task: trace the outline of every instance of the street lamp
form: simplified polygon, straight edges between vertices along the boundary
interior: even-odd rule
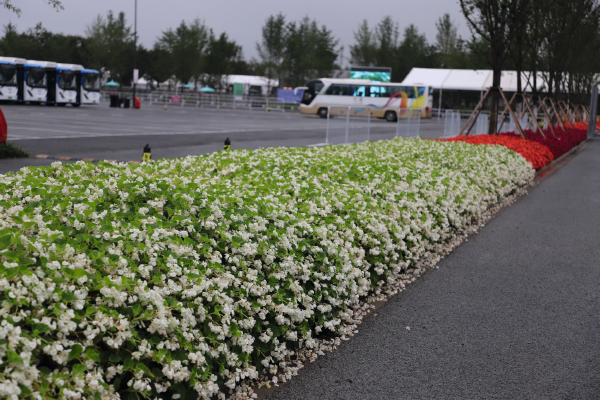
[[[138,73],[136,62],[137,44],[137,0],[135,0],[134,26],[134,53],[133,64],[134,68],[133,75],[133,97],[132,101],[135,106],[136,93],[136,89],[138,76],[137,77]]]

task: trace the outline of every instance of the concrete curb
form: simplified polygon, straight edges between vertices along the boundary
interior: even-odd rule
[[[586,139],[578,145],[572,148],[568,151],[547,165],[536,172],[534,179],[544,178],[548,175],[553,171],[561,164],[574,155],[579,152],[588,144],[590,139]]]
[[[123,163],[136,164],[140,164],[140,161],[131,161],[109,160],[101,160],[88,158],[84,158],[66,157],[65,156],[59,157],[49,155],[40,154],[33,156],[31,158],[44,159],[63,161],[82,161],[86,162],[95,163],[102,161],[113,163]]]

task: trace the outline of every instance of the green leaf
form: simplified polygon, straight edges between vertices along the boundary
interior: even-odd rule
[[[146,374],[148,375],[152,375],[152,374],[146,365],[140,362],[140,363],[137,364],[136,369],[142,371]]]
[[[61,300],[66,302],[71,301],[75,301],[79,299],[75,296],[75,295],[71,293],[66,292],[61,295]]]
[[[19,364],[20,365],[24,365],[24,363],[21,357],[15,352],[9,349],[7,351],[7,359],[9,363]]]
[[[123,366],[125,370],[129,370],[129,369],[133,368],[134,364],[134,363],[133,359],[126,359],[123,364]]]
[[[25,386],[21,385],[19,385],[19,386],[21,390],[20,396],[23,397],[29,396],[32,393],[30,389]]]
[[[71,350],[68,357],[68,361],[70,361],[78,357],[82,354],[83,350],[83,348],[81,345],[77,344],[75,344],[75,345],[71,347]]]
[[[88,315],[93,314],[97,312],[97,309],[94,307],[87,307],[86,310],[86,314]]]
[[[137,317],[142,311],[142,306],[138,303],[136,303],[133,307],[133,313],[134,317]]]
[[[89,349],[86,349],[86,355],[89,359],[93,361],[98,362],[100,361],[99,353],[95,350],[91,348],[87,348]]]
[[[34,334],[35,335],[46,332],[51,330],[52,329],[48,326],[44,324],[40,323],[34,323],[32,327]]]
[[[83,372],[87,369],[85,365],[79,364],[74,364],[72,370],[73,375],[77,375]]]
[[[111,354],[109,357],[109,361],[113,363],[117,363],[121,361],[122,360],[121,356],[115,354]]]

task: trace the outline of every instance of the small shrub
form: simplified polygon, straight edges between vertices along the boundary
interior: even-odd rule
[[[9,158],[25,158],[29,157],[29,153],[26,151],[10,143],[0,143],[0,159]]]

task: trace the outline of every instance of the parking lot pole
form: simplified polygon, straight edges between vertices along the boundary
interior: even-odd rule
[[[329,130],[330,110],[331,106],[328,106],[327,119],[326,137],[326,143],[329,144]]]
[[[348,144],[349,125],[350,112],[350,108],[351,108],[349,105],[347,112],[346,124],[345,139],[345,144]]]
[[[137,67],[136,63],[137,41],[137,0],[135,0],[134,24],[134,52],[133,65],[134,73]],[[135,102],[137,81],[136,83],[135,78],[134,76],[134,81],[132,85],[133,87],[133,99],[132,99],[135,105]]]

